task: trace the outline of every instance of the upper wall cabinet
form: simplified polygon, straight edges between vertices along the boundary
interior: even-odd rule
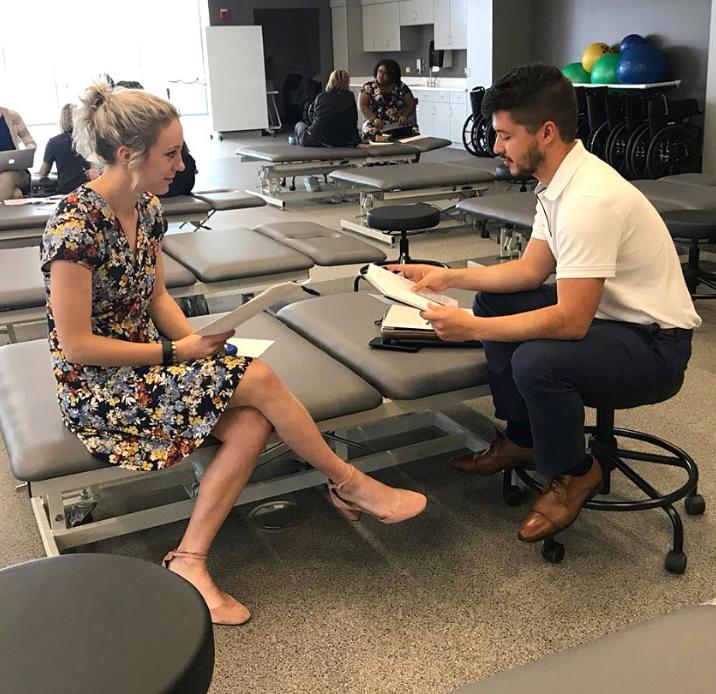
[[[434,15],[433,8],[434,0],[400,0],[400,26],[407,26],[432,24]]]
[[[364,52],[381,52],[411,50],[415,47],[415,37],[407,34],[401,37],[400,20],[400,2],[395,1],[378,4],[363,5],[362,10],[363,48]]]
[[[467,18],[467,0],[434,0],[434,36],[435,48],[441,50],[467,49],[467,34],[466,30]]]

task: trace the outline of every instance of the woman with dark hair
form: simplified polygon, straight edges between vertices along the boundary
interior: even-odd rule
[[[402,81],[400,68],[397,62],[391,59],[382,59],[376,65],[373,72],[375,79],[364,84],[360,94],[359,103],[361,111],[366,119],[361,127],[365,139],[379,141],[389,139],[381,134],[386,126],[395,124],[402,125],[414,124],[414,118],[416,103],[411,91]],[[417,134],[417,127],[413,126],[413,134]]]

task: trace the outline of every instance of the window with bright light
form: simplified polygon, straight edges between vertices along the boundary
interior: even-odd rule
[[[3,3],[0,31],[0,104],[19,112],[28,124],[55,124],[61,105],[70,102],[75,103],[85,87],[101,74],[106,73],[116,80],[140,81],[148,91],[169,98],[184,115],[207,113],[206,81],[204,68],[201,11],[200,0],[122,0],[118,2],[98,2],[94,0],[35,0],[30,7],[21,3]]]

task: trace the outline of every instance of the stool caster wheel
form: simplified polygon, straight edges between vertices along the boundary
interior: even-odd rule
[[[669,551],[666,556],[664,565],[666,570],[671,573],[679,575],[683,574],[685,571],[687,563],[687,555],[682,552]]]
[[[565,552],[564,545],[556,541],[552,538],[549,538],[544,541],[541,553],[543,558],[549,563],[558,564],[563,560]]]
[[[526,492],[517,486],[516,485],[512,485],[503,492],[503,498],[507,506],[514,507],[521,505],[526,499]]]
[[[705,500],[702,495],[696,493],[695,495],[686,497],[684,503],[686,513],[691,516],[702,515],[705,511],[706,505]]]

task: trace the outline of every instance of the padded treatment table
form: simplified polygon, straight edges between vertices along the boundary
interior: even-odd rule
[[[286,180],[297,176],[324,175],[340,168],[352,168],[375,164],[413,163],[419,161],[422,153],[449,146],[451,141],[442,138],[424,137],[405,143],[372,144],[368,147],[306,147],[284,144],[271,144],[254,147],[240,146],[235,153],[245,160],[257,160],[264,163],[260,170],[257,190],[246,191],[263,199],[269,204],[281,207],[288,201],[298,199],[317,199],[335,196],[335,191],[310,192],[286,189]]]
[[[461,687],[453,694],[589,694],[624,693],[635,694],[672,694],[677,691],[692,694],[712,694],[716,680],[716,653],[713,637],[716,632],[716,606],[702,605],[683,609],[616,632],[579,646],[497,674],[484,680]]]
[[[320,297],[294,303],[283,307],[276,316],[332,356],[353,370],[391,400],[414,400],[446,393],[465,391],[464,399],[477,396],[466,393],[487,384],[487,364],[482,349],[473,347],[459,348],[429,347],[413,353],[373,349],[369,345],[370,340],[380,336],[380,328],[376,323],[385,313],[387,305],[367,292]],[[475,293],[465,291],[451,291],[461,306],[470,307]]]
[[[630,182],[643,193],[654,205],[661,212],[677,209],[708,209],[716,207],[716,188],[707,186],[685,185],[661,179],[657,180],[635,180]]]
[[[309,257],[255,231],[244,228],[207,230],[165,235],[163,242],[164,251],[192,272],[205,287],[196,289],[200,293],[229,293],[238,289],[266,286],[282,280],[308,279],[308,269],[314,265]]]
[[[191,514],[193,501],[184,500],[73,525],[71,520],[84,517],[96,501],[121,497],[123,502],[117,506],[110,503],[109,510],[123,508],[127,497],[146,494],[148,490],[175,488],[195,482],[194,468],[207,464],[215,449],[212,441],[175,466],[155,473],[135,472],[110,466],[92,457],[78,439],[65,428],[58,407],[46,340],[39,340],[0,347],[0,426],[14,477],[28,483],[29,496],[46,553],[53,556],[64,549],[186,518]],[[353,438],[366,452],[350,460],[366,472],[442,453],[483,449],[486,444],[444,416],[424,411],[432,403],[424,398],[414,402],[392,403],[356,373],[267,313],[254,317],[238,328],[236,336],[274,340],[262,358],[300,399],[323,431],[335,432],[340,442]],[[274,479],[253,482],[245,489],[237,503],[249,503],[321,484],[326,480],[313,469]],[[472,350],[472,358],[459,360],[459,368],[444,368],[442,373],[451,372],[450,382],[440,382],[429,373],[440,360],[437,356],[429,356],[420,381],[433,381],[432,387],[419,386],[417,392],[440,392],[439,404],[446,402],[445,390],[449,383],[470,384],[485,372],[481,351]],[[374,451],[369,441],[389,435],[395,415],[401,432],[426,425],[440,428],[446,435],[384,453]],[[473,363],[472,378],[457,374],[468,362],[478,361],[477,374]],[[339,455],[348,456],[348,447],[336,444]],[[208,319],[189,319],[197,326]],[[330,388],[316,388],[317,383],[330,384]],[[371,323],[366,329],[372,334],[376,327]],[[365,294],[358,297],[378,304]],[[423,361],[419,352],[413,362]],[[462,389],[455,397],[463,398]],[[398,362],[391,359],[394,370]],[[391,358],[397,354],[382,353]]]
[[[341,228],[371,237],[384,243],[392,243],[392,239],[370,228],[365,221],[365,215],[378,203],[391,203],[429,201],[454,198],[462,199],[476,196],[485,188],[484,184],[494,182],[495,175],[476,167],[453,164],[429,163],[420,163],[370,168],[337,170],[330,173],[329,178],[345,189],[358,189],[360,193],[360,202],[362,215],[359,221],[341,220]]]
[[[104,554],[77,554],[30,561],[0,570],[0,671],[2,675],[1,691],[28,694],[74,694],[79,691],[113,694],[203,694],[209,689],[214,668],[214,637],[208,609],[200,595],[189,583],[161,566],[129,557]]]
[[[11,341],[15,341],[14,326],[21,324],[45,319],[45,290],[40,265],[40,253],[37,247],[0,249],[0,330],[5,330],[9,333]],[[182,265],[166,254],[162,254],[166,286],[174,296],[183,296],[196,281],[194,275]]]
[[[716,186],[716,176],[703,173],[685,173],[665,176],[657,180],[665,182],[676,183],[687,185],[708,186],[712,187]]]
[[[271,222],[254,227],[254,231],[269,237],[307,256],[320,266],[331,266],[385,261],[387,255],[373,246],[347,235],[309,221],[299,221],[297,222]]]

